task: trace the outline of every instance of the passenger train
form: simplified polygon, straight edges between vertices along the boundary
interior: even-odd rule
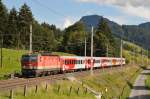
[[[89,70],[91,68],[96,69],[94,68],[99,68],[115,66],[125,65],[125,58],[107,57],[93,57],[75,56],[60,56],[48,54],[42,53],[34,53],[32,54],[27,54],[23,55],[21,59],[22,73],[25,76],[33,76],[37,77],[38,76],[54,74],[59,73],[75,71],[84,70]]]

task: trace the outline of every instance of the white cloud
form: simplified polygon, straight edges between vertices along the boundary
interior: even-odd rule
[[[119,23],[120,25],[125,24],[129,24],[131,22],[128,22],[127,18],[123,16],[107,16],[106,18],[110,19],[112,21]]]
[[[150,0],[77,0],[75,1],[82,2],[89,2],[101,4],[108,4],[120,6],[125,6],[129,4],[136,7],[138,6],[142,6],[149,7],[150,1]]]
[[[128,14],[133,16],[137,16],[143,18],[147,20],[150,20],[150,8],[148,8],[140,6],[136,7],[130,5],[126,5],[128,6],[121,8],[124,12]]]
[[[63,28],[66,28],[74,23],[72,19],[71,21],[71,18],[66,18],[64,22]]]
[[[150,3],[150,0],[75,0],[79,2],[83,2],[87,3],[86,2],[99,4],[100,5],[107,5],[114,6],[121,10],[121,12],[125,13],[132,16],[137,16],[145,19],[146,20],[150,20],[150,5],[149,7]]]

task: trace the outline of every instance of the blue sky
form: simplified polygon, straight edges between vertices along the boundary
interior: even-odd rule
[[[148,5],[141,5],[139,1],[138,3],[137,0],[119,0],[123,2],[118,2],[118,0],[2,0],[8,9],[10,9],[13,7],[17,8],[17,11],[25,2],[30,7],[35,18],[37,20],[40,22],[47,22],[50,24],[54,24],[59,27],[62,28],[66,27],[72,24],[81,18],[82,16],[94,14],[101,15],[107,18],[120,24],[139,24],[150,20],[150,16],[149,11],[150,10]],[[129,2],[131,1],[136,1],[134,2]]]

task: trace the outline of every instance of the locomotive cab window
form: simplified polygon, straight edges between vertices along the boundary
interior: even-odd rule
[[[22,61],[26,61],[35,62],[37,61],[37,56],[35,55],[30,55],[32,56],[28,55],[24,55],[23,57],[22,55]]]

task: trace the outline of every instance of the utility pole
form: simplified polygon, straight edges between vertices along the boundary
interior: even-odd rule
[[[1,32],[1,63],[0,64],[2,69],[3,65],[3,54],[2,56],[3,52],[3,48],[2,50],[3,46],[3,34]]]
[[[132,54],[133,52],[132,56],[133,54],[133,59],[132,57],[133,61],[132,59],[133,63],[132,62],[133,66],[135,62],[135,55],[134,48]]]
[[[20,41],[20,32],[18,32],[18,42],[17,40],[18,45],[17,43],[18,51],[20,49],[19,45],[20,46],[21,39]]]
[[[123,67],[123,63],[122,65],[123,59],[122,61],[123,55],[122,56],[123,52],[123,40],[124,32],[122,32],[121,39],[120,51],[121,63],[121,68]]]
[[[136,46],[134,49],[134,57],[135,61],[133,62],[137,63],[137,58],[136,57],[137,53],[136,55],[137,50],[136,52]]]
[[[143,49],[141,49],[141,56],[142,60],[141,58],[142,63],[141,63],[143,66]]]
[[[91,32],[91,75],[93,75],[93,27],[92,25]]]
[[[31,54],[32,52],[32,23],[30,26],[30,49],[29,50]]]
[[[147,48],[147,65],[149,65],[149,50]]]
[[[122,41],[123,43],[122,38],[121,36],[121,42],[120,51],[121,63],[121,69],[123,64],[122,63]]]
[[[106,55],[108,58],[108,43],[107,46],[107,51]]]
[[[134,62],[135,58],[135,52],[133,51],[135,51],[133,47],[132,56],[132,65],[134,65],[135,61]],[[133,43],[134,45],[134,40]]]
[[[85,54],[85,58],[86,56],[86,36],[85,39],[85,52],[84,50]]]

